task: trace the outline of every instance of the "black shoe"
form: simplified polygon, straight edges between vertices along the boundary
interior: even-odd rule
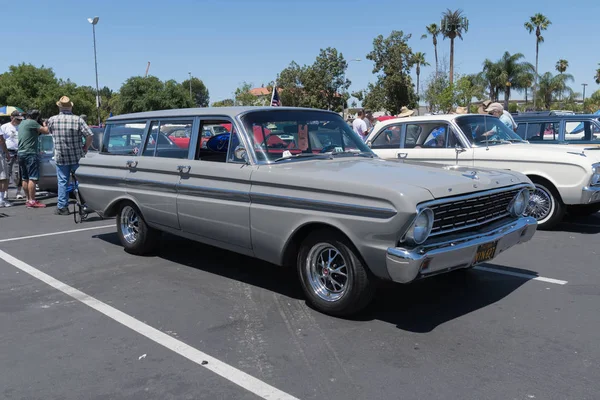
[[[55,215],[70,215],[68,208],[57,208],[54,212]]]

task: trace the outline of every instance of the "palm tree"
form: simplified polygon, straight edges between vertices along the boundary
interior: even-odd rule
[[[434,46],[435,62],[435,64],[436,78],[438,74],[438,63],[437,42],[437,37],[440,33],[440,30],[436,23],[432,23],[426,27],[427,33],[432,37],[432,41]],[[420,39],[425,39],[428,37],[427,34],[423,34]]]
[[[539,78],[539,89],[536,94],[543,103],[545,108],[549,109],[553,100],[556,95],[561,95],[566,91],[570,96],[573,92],[573,90],[567,86],[567,82],[573,82],[575,78],[570,74],[561,74],[553,76],[551,72],[547,72]]]
[[[542,31],[547,29],[551,23],[551,21],[541,13],[538,13],[531,17],[530,16],[530,21],[526,22],[524,25],[530,34],[535,31],[536,39],[536,53],[535,76],[535,82],[533,95],[534,99],[534,109],[536,106],[536,89],[539,76],[538,73],[539,44],[544,42],[544,38],[541,34]]]
[[[596,71],[595,80],[596,83],[600,85],[600,69],[599,67]],[[600,62],[598,65],[600,66]]]
[[[561,74],[563,74],[567,69],[569,65],[567,60],[563,59],[559,59],[561,60],[558,60],[555,66],[555,69]],[[560,100],[562,103],[562,98]]]
[[[416,63],[417,86],[417,101],[419,101],[419,92],[420,78],[421,66],[427,66],[431,65],[425,60],[425,53],[420,52],[416,52],[413,56],[412,60],[415,65]]]
[[[483,70],[480,74],[485,81],[488,87],[489,91],[489,97],[493,102],[497,101],[500,89],[503,85],[501,75],[502,71],[499,63],[486,59],[483,63]]]
[[[454,41],[456,37],[463,39],[462,35],[468,31],[468,19],[463,14],[463,10],[452,11],[448,8],[442,15],[440,31],[444,38],[450,38],[450,60],[449,83],[452,87],[454,75]]]
[[[532,64],[524,61],[520,62],[520,60],[524,58],[524,54],[518,53],[512,55],[506,51],[497,64],[500,71],[499,81],[504,91],[504,106],[507,111],[511,92],[511,89],[519,90],[525,88],[525,82],[527,81],[534,69]]]

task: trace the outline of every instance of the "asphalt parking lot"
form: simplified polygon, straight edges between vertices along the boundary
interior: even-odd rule
[[[372,306],[354,319],[337,319],[319,313],[306,306],[293,273],[252,259],[165,234],[156,257],[135,257],[124,252],[117,239],[114,221],[94,218],[76,226],[70,217],[52,215],[54,208],[30,210],[20,204],[0,211],[0,399],[12,399],[314,399],[597,399],[600,388],[600,261],[600,215],[563,223],[555,232],[538,232],[530,243],[514,248],[476,270],[435,277],[408,286],[392,285],[382,288]],[[50,205],[56,201],[51,197],[42,201]]]

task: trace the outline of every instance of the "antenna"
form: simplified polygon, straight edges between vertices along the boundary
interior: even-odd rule
[[[146,70],[145,75],[146,78],[148,75],[149,70],[150,66],[150,61],[148,61]]]

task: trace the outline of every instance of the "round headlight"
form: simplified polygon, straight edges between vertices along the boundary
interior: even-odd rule
[[[518,217],[523,215],[527,207],[529,201],[530,193],[528,189],[523,189],[514,197],[510,211],[513,216]]]
[[[432,210],[427,207],[419,212],[412,226],[409,230],[407,234],[407,239],[411,240],[415,244],[420,244],[424,242],[428,237],[431,232],[433,226],[434,218],[434,214]]]
[[[592,175],[591,184],[591,186],[595,186],[600,184],[600,172],[597,172]]]

